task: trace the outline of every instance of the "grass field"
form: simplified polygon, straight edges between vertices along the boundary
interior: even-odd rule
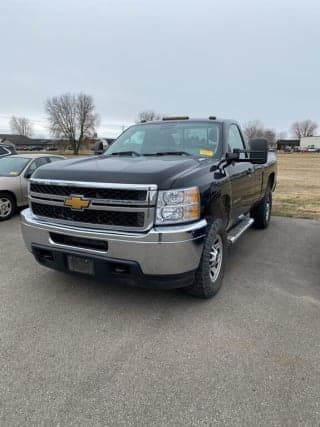
[[[320,219],[320,154],[316,153],[301,153],[283,154],[281,153],[277,155],[278,161],[278,178],[277,185],[273,200],[273,215],[315,219]]]

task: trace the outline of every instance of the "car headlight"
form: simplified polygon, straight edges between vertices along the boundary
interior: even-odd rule
[[[198,187],[190,187],[192,188],[163,191],[159,191],[158,196],[156,214],[156,224],[169,224],[194,221],[200,218],[200,196]]]

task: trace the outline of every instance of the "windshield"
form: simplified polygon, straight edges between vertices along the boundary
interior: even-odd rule
[[[27,164],[30,160],[31,159],[19,157],[12,157],[8,156],[10,157],[1,158],[0,161],[0,176],[7,176],[12,177],[20,175],[23,170]]]
[[[193,122],[165,122],[160,123],[137,125],[131,127],[120,136],[106,152],[106,155],[114,155],[123,153],[125,155],[161,155],[161,153],[171,153],[210,157],[214,157],[219,156],[221,136],[221,123]]]

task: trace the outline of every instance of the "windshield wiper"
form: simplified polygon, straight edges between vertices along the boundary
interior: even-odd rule
[[[185,155],[190,156],[191,154],[184,151],[166,151],[164,152],[157,152],[153,153],[143,154],[145,156],[153,156],[170,155]]]
[[[105,153],[109,156],[156,156],[175,155],[184,155],[191,156],[191,154],[184,151],[167,151],[163,152],[147,153],[143,153],[141,154],[135,151],[125,151],[121,152],[114,152],[109,154]]]
[[[135,151],[125,151],[121,152],[114,152],[108,155],[111,156],[117,156],[115,155],[124,156],[131,155],[131,156],[135,155],[133,156],[141,156],[141,154]]]

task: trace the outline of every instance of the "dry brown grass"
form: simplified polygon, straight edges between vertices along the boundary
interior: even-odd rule
[[[320,153],[293,153],[291,154],[278,154],[278,176],[277,185],[273,200],[273,214],[275,215],[314,219],[320,219]]]

